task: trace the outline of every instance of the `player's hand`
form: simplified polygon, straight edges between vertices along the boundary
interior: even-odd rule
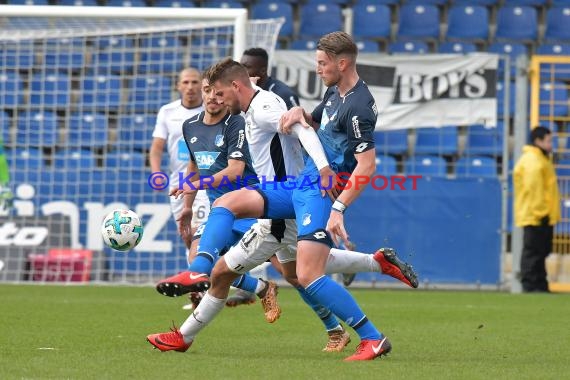
[[[191,224],[192,219],[193,215],[192,208],[185,208],[181,212],[177,220],[179,227],[179,233],[185,242],[188,247],[188,242],[191,242],[193,236]]]
[[[178,197],[182,195],[184,191],[182,189],[176,188],[172,188],[170,191],[169,196],[174,196],[177,200],[178,198]]]
[[[332,209],[326,228],[327,232],[330,234],[334,244],[338,246],[341,241],[346,245],[349,244],[349,238],[344,226],[344,221],[343,214]]]
[[[293,125],[299,123],[304,127],[308,128],[312,127],[306,121],[303,108],[299,106],[296,106],[285,112],[281,117],[279,123],[279,130],[284,134],[291,134]]]
[[[340,193],[340,184],[337,175],[328,165],[319,171],[320,177],[319,175],[321,194],[324,198],[327,194],[330,199],[334,202]]]

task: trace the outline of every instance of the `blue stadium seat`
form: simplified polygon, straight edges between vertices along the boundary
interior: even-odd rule
[[[556,43],[544,43],[546,44],[539,45],[536,50],[536,55],[570,55],[570,44]]]
[[[57,0],[57,5],[68,6],[96,6],[98,5],[96,0]]]
[[[364,53],[376,53],[380,51],[379,46],[377,42],[372,40],[356,40],[355,42],[357,46],[359,52]]]
[[[26,29],[35,30],[39,29],[43,30],[48,29],[50,25],[50,21],[46,18],[15,17],[10,17],[8,20],[8,24],[2,25],[7,29]],[[41,5],[40,3],[35,5]]]
[[[448,12],[448,20],[447,39],[473,40],[487,40],[489,33],[489,12],[487,8],[483,6],[467,5],[458,5],[450,8]]]
[[[194,1],[186,0],[158,0],[153,2],[153,6],[156,7],[162,7],[183,8],[191,8],[196,6],[196,5]]]
[[[0,66],[1,68],[17,70],[30,70],[34,67],[35,56],[33,42],[31,41],[19,41],[17,44],[8,42],[0,43],[0,51],[2,52],[0,55]]]
[[[499,121],[496,128],[486,128],[482,125],[473,125],[468,127],[467,134],[467,140],[465,150],[465,155],[491,155],[500,156],[503,152],[503,146],[504,136],[503,129],[504,127],[503,122]]]
[[[445,42],[438,45],[438,53],[457,54],[465,54],[470,53],[478,51],[476,47],[473,43],[461,42]]]
[[[273,2],[264,2],[255,4],[252,8],[251,17],[253,19],[263,19],[284,17],[285,21],[279,33],[279,37],[292,37],[294,31],[293,26],[293,19],[294,21],[293,10],[291,4],[283,2],[275,1]]]
[[[380,154],[376,156],[376,174],[388,175],[397,174],[397,166],[396,159],[392,156]]]
[[[568,116],[568,86],[563,82],[545,83],[543,82],[540,87],[539,99],[540,101],[539,114],[542,116]]]
[[[386,5],[357,4],[353,6],[353,36],[357,39],[389,38],[391,34],[391,9]]]
[[[96,167],[96,162],[95,157],[92,151],[85,149],[77,149],[71,148],[58,151],[54,154],[54,158],[52,166],[58,170],[73,169],[82,169],[82,171],[89,170]]]
[[[321,3],[312,3],[306,4],[301,7],[300,18],[300,23],[299,38],[311,38],[315,37],[319,38],[324,34],[343,29],[343,20],[340,5],[323,2]]]
[[[93,147],[98,148],[105,147],[108,142],[108,135],[109,129],[107,117],[103,114],[79,113],[70,114],[68,129],[68,137],[66,142],[66,146],[75,147],[88,148]]]
[[[143,150],[148,150],[152,141],[152,134],[156,121],[156,114],[133,114],[131,115],[120,115],[118,119],[118,132],[119,136],[116,144],[119,149],[131,151],[134,149]]]
[[[82,97],[82,106],[92,112],[95,112],[92,110],[117,110],[121,104],[121,79],[119,76],[109,75],[97,75],[93,76],[87,76],[81,81],[80,86]]]
[[[429,176],[446,176],[447,170],[447,166],[446,162],[443,158],[438,156],[421,155],[417,155],[407,159],[405,163],[405,173],[409,175],[409,174],[413,174]]]
[[[298,39],[293,41],[292,41],[289,48],[292,50],[303,50],[314,51],[316,48],[318,40],[308,39]]]
[[[497,171],[497,166],[496,162],[493,158],[487,157],[464,157],[459,159],[456,163],[456,173],[457,177],[484,177],[493,178],[498,176]]]
[[[106,4],[107,6],[116,7],[146,7],[146,4],[144,0],[106,0]]]
[[[93,72],[104,75],[115,74],[132,71],[134,66],[135,56],[135,49],[133,40],[128,38],[105,38],[97,40],[99,49],[93,56],[91,65],[93,69]]]
[[[424,54],[429,52],[429,47],[425,42],[421,41],[400,41],[396,42],[388,44],[388,52],[394,54]]]
[[[547,4],[548,0],[505,0],[504,4],[508,5],[517,6],[543,6]]]
[[[330,4],[331,3],[342,5],[346,5],[353,2],[351,1],[353,0],[329,0]],[[323,3],[323,1],[321,0],[306,0],[306,3]]]
[[[10,134],[11,126],[11,119],[8,113],[4,112],[5,111],[0,110],[0,129],[2,130],[2,134],[0,137],[3,140],[0,143],[1,146],[3,141],[3,146],[9,145],[11,140]]]
[[[23,94],[24,88],[23,83],[20,78],[20,75],[16,72],[9,71],[5,71],[0,69],[0,104],[2,104],[3,108],[10,108],[24,103]]]
[[[10,150],[6,150],[8,163],[11,168],[18,168],[18,170],[35,169],[40,169],[44,167],[43,154],[41,150],[32,148],[27,149],[23,148],[18,148]]]
[[[376,155],[389,154],[407,154],[408,150],[408,131],[405,129],[399,129],[401,130],[387,131],[375,131],[374,136],[376,151]]]
[[[146,161],[145,156],[142,152],[132,151],[114,151],[112,152],[108,152],[105,156],[105,162],[104,166],[109,169],[120,168],[133,168],[144,169],[146,164],[145,163]]]
[[[503,81],[499,80],[496,85],[497,91],[497,113],[499,117],[503,117],[502,116],[505,110],[504,107],[504,103],[505,87]],[[511,81],[510,85],[509,98],[509,113],[510,117],[514,117],[515,103],[515,97],[516,91],[514,91],[515,82]]]
[[[507,43],[495,42],[488,47],[488,52],[495,53],[503,55],[509,55],[510,61],[509,76],[514,77],[516,73],[516,58],[520,55],[527,55],[527,48],[523,44],[519,43]],[[499,61],[498,74],[501,78],[505,69],[505,61],[501,59]]]
[[[203,2],[202,8],[203,7],[208,8],[244,8],[243,4],[237,1],[224,1],[212,0]]]
[[[16,144],[20,146],[31,147],[53,147],[57,145],[58,141],[58,126],[56,114],[51,112],[38,112],[24,111],[18,115]]]
[[[448,1],[449,0],[406,0],[407,3],[412,4],[419,4],[423,5],[427,4],[428,5],[436,5],[440,6],[447,5]]]
[[[553,7],[548,10],[546,16],[546,24],[545,39],[549,41],[566,41],[570,40],[570,3],[565,7]]]
[[[440,30],[440,17],[438,7],[431,5],[422,5],[406,4],[400,7],[399,16],[399,25],[397,35],[399,39],[405,38],[406,39],[423,39],[430,38],[435,39],[439,38]]]
[[[454,4],[469,5],[474,5],[491,6],[499,4],[499,0],[454,0]]]
[[[129,99],[128,108],[131,110],[135,110],[145,112],[157,112],[161,106],[172,101],[172,93],[173,87],[170,80],[168,78],[160,76],[138,76],[131,80],[129,91]]]
[[[354,4],[356,5],[360,5],[364,4],[368,5],[370,4],[375,5],[379,5],[383,4],[388,5],[395,5],[399,4],[399,0],[354,0]]]
[[[85,42],[80,39],[61,38],[59,39],[47,39],[48,48],[44,50],[44,55],[42,59],[42,67],[48,70],[67,72],[73,70],[77,70],[82,69],[85,65],[85,58],[83,53]],[[58,26],[60,22],[64,27],[68,27],[68,24],[64,23],[65,20],[61,20],[56,21],[56,26]]]
[[[458,130],[456,126],[447,126],[440,128],[420,128],[416,130],[416,137],[415,154],[454,155],[458,153]]]
[[[495,37],[498,39],[505,39],[521,41],[529,40],[533,41],[537,39],[538,31],[538,22],[537,11],[535,8],[526,6],[505,6],[498,9],[497,20],[497,29]]]
[[[48,0],[7,0],[7,4],[12,5],[49,5]]]
[[[140,61],[138,68],[140,73],[148,73],[179,72],[184,67],[184,53],[179,40],[176,36],[170,35],[164,35],[164,36],[142,39],[141,44],[141,52]]]
[[[71,82],[69,75],[58,73],[39,73],[33,75],[31,83],[30,100],[32,106],[39,107],[45,106],[48,107],[66,107],[70,104]]]
[[[562,159],[558,161],[556,167],[555,165],[556,175],[559,177],[563,177],[570,178],[570,159]]]

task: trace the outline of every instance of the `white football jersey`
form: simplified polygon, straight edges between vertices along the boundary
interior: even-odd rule
[[[153,138],[161,138],[167,141],[167,148],[169,157],[170,187],[177,187],[179,180],[179,172],[185,172],[187,168],[189,159],[189,152],[182,135],[182,125],[184,121],[199,113],[203,110],[203,106],[189,109],[183,106],[181,100],[177,100],[161,107],[158,114],[156,124],[153,133]]]
[[[259,177],[271,182],[276,177],[283,180],[285,176],[298,176],[304,165],[301,145],[297,137],[278,133],[279,122],[281,115],[287,111],[287,107],[282,99],[274,93],[255,87],[257,91],[244,115],[246,123],[246,136],[254,169]]]

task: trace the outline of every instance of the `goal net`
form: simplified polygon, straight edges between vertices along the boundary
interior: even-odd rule
[[[194,9],[83,7],[33,7],[1,6],[0,11],[0,135],[10,171],[9,187],[13,194],[13,208],[8,212],[0,209],[0,281],[76,282],[103,281],[146,283],[184,269],[186,265],[184,248],[171,215],[167,192],[152,191],[147,181],[150,173],[147,155],[158,109],[177,98],[176,76],[186,66],[202,70],[223,57],[232,56],[238,61],[244,49],[251,47],[264,47],[272,57],[283,19],[247,20],[247,11],[242,9]],[[104,247],[99,229],[105,214],[116,208],[130,208],[140,215],[146,228],[140,245],[131,253],[119,253]],[[167,168],[167,156],[165,152],[162,168]]]

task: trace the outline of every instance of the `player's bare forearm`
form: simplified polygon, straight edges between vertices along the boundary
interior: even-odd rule
[[[154,138],[151,145],[149,152],[149,161],[151,169],[151,172],[157,172],[161,171],[161,161],[164,148],[164,139]]]
[[[372,149],[355,155],[357,162],[357,164],[349,179],[350,187],[344,189],[338,198],[338,201],[347,206],[354,202],[367,185],[370,179],[374,174],[376,170],[375,149]]]

